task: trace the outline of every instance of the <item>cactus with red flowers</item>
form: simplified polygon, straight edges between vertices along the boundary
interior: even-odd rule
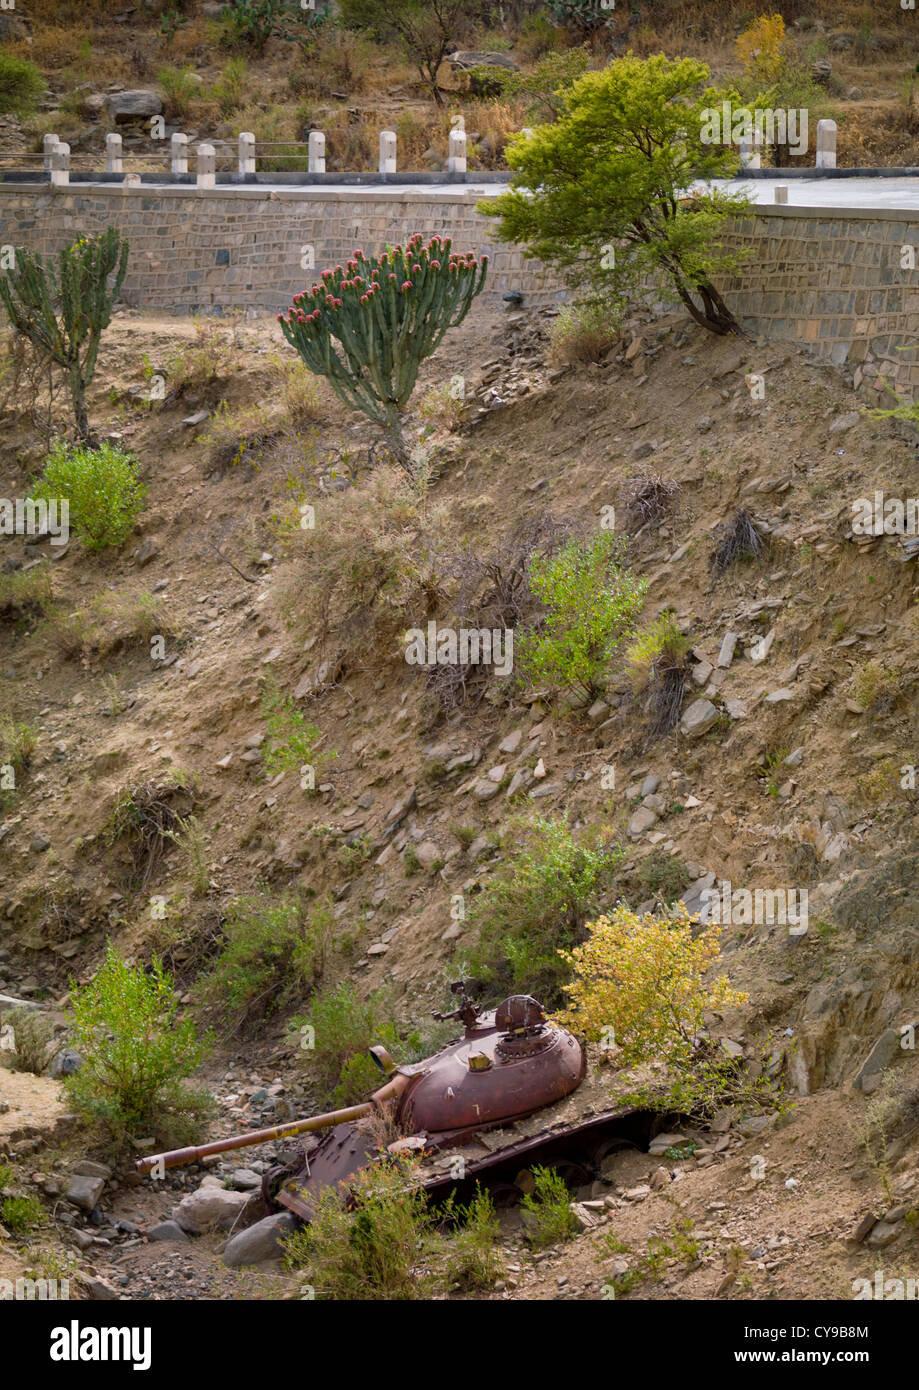
[[[396,459],[404,465],[407,460],[400,419],[416,383],[420,362],[436,350],[448,328],[459,325],[484,285],[488,258],[450,252],[451,241],[434,236],[426,245],[418,233],[403,247],[390,248],[380,257],[368,258],[358,249],[346,265],[322,272],[322,282],[294,297],[288,313],[279,315],[282,332],[312,372],[327,377],[340,399],[350,408],[360,410],[382,427]]]

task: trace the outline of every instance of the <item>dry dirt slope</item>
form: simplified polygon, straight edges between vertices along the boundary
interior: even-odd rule
[[[448,914],[451,894],[476,892],[500,857],[493,840],[512,809],[617,825],[635,861],[657,846],[680,854],[700,887],[709,873],[736,886],[808,888],[812,926],[804,939],[781,928],[732,926],[725,934],[730,973],[751,999],[721,1030],[746,1047],[767,1027],[779,1039],[793,1092],[817,1092],[774,1140],[776,1177],[810,1145],[804,1193],[771,1184],[744,1192],[750,1144],[695,1164],[678,1191],[738,1206],[735,1240],[813,1239],[807,1267],[783,1266],[784,1290],[814,1297],[813,1253],[833,1250],[848,1217],[878,1199],[846,1127],[866,1103],[846,1088],[883,1029],[919,1016],[916,958],[914,799],[900,784],[900,768],[918,763],[915,728],[918,639],[915,574],[892,537],[862,551],[848,536],[851,501],[882,488],[888,495],[919,496],[915,449],[889,425],[857,414],[878,393],[783,346],[713,342],[678,319],[636,323],[603,365],[548,372],[538,323],[525,316],[468,322],[426,367],[428,387],[462,372],[478,400],[474,425],[447,442],[444,468],[421,505],[393,499],[399,480],[362,477],[341,493],[327,476],[314,531],[279,531],[270,518],[308,495],[288,489],[298,465],[280,443],[257,461],[207,476],[186,399],[149,415],[127,402],[114,409],[106,393],[141,382],[141,353],[162,361],[190,326],[132,317],[115,320],[96,391],[95,420],[132,444],[145,464],[151,492],[138,537],[116,558],[90,559],[76,542],[49,566],[61,615],[125,595],[157,591],[177,635],[158,664],[137,632],[109,651],[62,647],[61,621],[4,623],[2,708],[40,731],[31,770],[1,827],[2,979],[8,992],[63,994],[68,973],[91,975],[109,935],[128,953],[146,954],[164,929],[150,921],[149,895],[162,894],[185,935],[186,964],[234,897],[260,883],[274,893],[296,885],[335,895],[334,977],[347,972],[363,991],[387,984],[399,1022],[420,1021],[439,1005],[463,944]],[[547,513],[589,533],[635,474],[652,471],[681,484],[675,515],[633,541],[634,562],[650,577],[649,614],[670,605],[695,645],[703,688],[723,715],[705,736],[647,742],[625,682],[612,691],[607,711],[554,713],[539,699],[489,700],[452,718],[436,719],[417,673],[401,660],[400,630],[449,609],[449,555],[469,536],[484,555],[510,530]],[[131,886],[122,848],[106,846],[100,832],[121,791],[180,768],[198,782],[210,886],[196,897],[186,864],[168,855],[142,892]],[[387,595],[349,627],[324,610],[312,577],[337,559],[345,521],[373,547],[407,535],[428,570],[416,613],[386,612]],[[268,783],[253,745],[265,731],[259,692],[266,673],[292,692],[337,756],[323,767],[319,795],[306,796],[293,772]],[[273,323],[239,329],[234,369],[221,389],[234,406],[266,400],[278,414]],[[767,557],[710,580],[711,533],[740,506],[750,508],[772,540]],[[0,465],[0,496],[19,495],[39,453],[25,421],[7,421]],[[330,406],[314,438],[316,460],[370,437]],[[245,1053],[257,1070],[294,1073],[296,1056],[271,1032]],[[639,1242],[663,1215],[642,1198],[624,1225]],[[663,1286],[683,1296],[709,1296],[717,1261],[699,1278]],[[559,1256],[573,1287],[593,1297],[577,1251]],[[649,815],[633,820],[645,776],[662,779]],[[716,666],[725,632],[738,634],[731,666]],[[19,539],[4,541],[4,563],[30,562]],[[745,373],[764,376],[765,400],[751,401]],[[895,1238],[905,1257],[916,1236],[902,1221]],[[498,795],[479,794],[489,770],[500,768]],[[752,661],[756,641],[773,634],[766,660]],[[613,766],[616,791],[601,788],[601,771]],[[251,583],[213,552],[219,542]],[[806,1222],[788,1204],[813,1199]]]

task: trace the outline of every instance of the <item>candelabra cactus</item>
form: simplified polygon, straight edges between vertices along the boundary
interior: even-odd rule
[[[341,400],[352,409],[360,410],[381,426],[396,461],[408,467],[400,419],[416,383],[420,363],[437,348],[448,328],[459,325],[484,285],[488,258],[450,252],[451,240],[434,237],[426,245],[418,233],[403,247],[390,248],[379,258],[368,258],[358,249],[346,266],[323,272],[322,282],[296,296],[286,314],[278,315],[282,331],[310,370],[327,378]]]
[[[129,244],[111,227],[98,237],[84,237],[60,252],[57,276],[52,266],[44,264],[40,255],[17,248],[14,267],[0,277],[0,296],[14,330],[32,343],[41,355],[67,372],[77,429],[82,441],[91,441],[86,406],[86,388],[93,379],[101,335],[108,325],[125,277]]]

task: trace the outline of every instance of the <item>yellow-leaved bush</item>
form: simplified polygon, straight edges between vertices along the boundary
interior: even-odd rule
[[[656,1060],[671,1065],[684,1065],[691,1060],[694,1036],[703,1029],[703,1012],[741,1004],[747,996],[733,988],[724,974],[706,983],[705,979],[719,955],[719,926],[711,925],[694,938],[691,928],[698,918],[689,914],[681,902],[668,915],[640,917],[626,906],[619,906],[610,914],[587,924],[588,937],[580,946],[560,953],[573,968],[573,979],[564,987],[571,1004],[559,1016],[561,1022],[595,1040],[613,1041],[620,1050],[617,1060],[627,1065]]]

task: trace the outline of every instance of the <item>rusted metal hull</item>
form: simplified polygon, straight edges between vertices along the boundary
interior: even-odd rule
[[[395,1117],[403,1134],[415,1137],[410,1144],[418,1153],[440,1152],[475,1140],[476,1136],[544,1110],[575,1092],[584,1078],[587,1058],[578,1040],[554,1023],[515,1036],[496,1026],[495,1013],[482,1014],[465,1036],[423,1063],[399,1069],[407,1083],[397,1101]],[[373,1137],[368,1123],[360,1120],[328,1131],[303,1165],[277,1192],[274,1200],[308,1221],[321,1189],[346,1181],[380,1155],[379,1140]],[[486,1169],[493,1160],[485,1146],[468,1167],[463,1157],[463,1175]],[[433,1171],[421,1184],[434,1189],[450,1180]]]

